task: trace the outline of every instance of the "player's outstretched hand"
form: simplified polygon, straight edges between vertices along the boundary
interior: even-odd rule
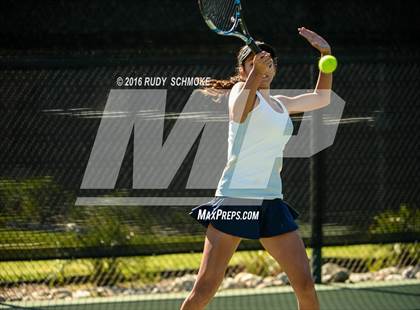
[[[323,54],[330,54],[331,52],[331,48],[327,41],[319,35],[316,33],[304,27],[299,27],[298,30],[300,35],[307,39],[309,43]]]

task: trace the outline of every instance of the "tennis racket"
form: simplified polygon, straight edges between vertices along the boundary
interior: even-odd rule
[[[261,49],[256,43],[249,33],[242,15],[242,9],[240,0],[198,0],[199,8],[204,19],[209,28],[220,35],[237,37],[243,40],[251,49],[256,54],[262,51]]]

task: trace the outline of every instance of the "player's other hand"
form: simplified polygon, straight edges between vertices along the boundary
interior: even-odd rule
[[[271,57],[270,53],[269,53],[265,51],[261,51],[261,52],[255,55],[253,61],[253,68],[257,74],[262,75],[266,74],[270,69],[273,64],[273,60]]]
[[[305,38],[312,46],[318,50],[323,54],[330,54],[331,52],[331,48],[327,41],[319,35],[313,31],[310,30],[304,27],[299,27],[298,30],[299,34]]]

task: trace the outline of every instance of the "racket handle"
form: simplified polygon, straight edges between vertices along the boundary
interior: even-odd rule
[[[251,39],[249,43],[248,44],[248,45],[255,54],[260,53],[262,51],[260,47],[257,45],[253,39]]]

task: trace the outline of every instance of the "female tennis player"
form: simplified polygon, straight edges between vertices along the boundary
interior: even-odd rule
[[[282,185],[280,176],[283,148],[292,134],[293,126],[289,115],[317,109],[327,106],[330,102],[330,92],[332,84],[332,75],[320,72],[314,92],[292,97],[280,95],[270,97],[270,84],[276,73],[277,67],[275,50],[269,45],[262,42],[256,42],[263,51],[255,55],[248,46],[241,47],[237,57],[238,69],[237,75],[229,80],[213,81],[212,88],[231,88],[229,96],[229,123],[228,160],[220,180],[213,200],[192,209],[190,215],[207,228],[203,254],[197,278],[192,290],[181,306],[182,310],[202,310],[211,301],[223,279],[228,264],[242,238],[259,239],[263,246],[285,271],[297,298],[299,310],[315,310],[320,308],[304,244],[294,220],[299,216],[298,212],[283,200]],[[314,47],[323,55],[331,53],[330,45],[320,36],[307,28],[301,27],[297,31]]]

